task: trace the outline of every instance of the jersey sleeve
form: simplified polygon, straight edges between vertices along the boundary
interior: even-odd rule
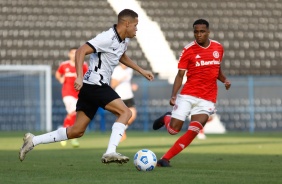
[[[62,64],[60,64],[57,70],[57,72],[61,73],[59,74],[64,74],[64,68]]]
[[[224,48],[225,47],[221,46],[221,58],[220,58],[222,62],[224,55]]]
[[[185,48],[184,48],[180,56],[178,64],[178,69],[182,70],[186,70],[188,69],[189,57],[189,53],[187,49]]]
[[[98,34],[97,36],[92,39],[88,41],[87,40],[87,44],[91,47],[97,52],[106,52],[106,51],[110,46],[112,42],[111,38],[110,40],[109,38],[105,33],[105,32]]]

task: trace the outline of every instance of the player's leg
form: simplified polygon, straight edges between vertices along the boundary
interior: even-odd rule
[[[76,108],[77,100],[79,100],[75,97],[71,96],[66,96],[69,98],[66,98],[65,96],[64,101],[66,108],[68,114],[65,122],[64,123],[63,127],[68,127],[74,125],[74,124],[76,120]],[[75,138],[73,139],[71,139],[71,143],[74,148],[75,148],[79,147],[79,143],[77,139]],[[64,142],[66,141],[62,141],[61,144]]]
[[[204,129],[201,129],[197,136],[198,139],[202,140],[206,139],[206,136],[204,132]]]
[[[22,162],[25,158],[26,154],[30,151],[36,146],[40,144],[45,144],[63,141],[69,139],[77,138],[82,136],[84,133],[90,121],[90,119],[86,116],[84,112],[80,111],[78,111],[76,121],[74,125],[70,127],[66,128],[62,127],[54,131],[48,133],[35,136],[33,134],[29,133],[25,134],[25,135],[23,139],[24,141],[23,145],[20,150],[19,154],[19,158]]]
[[[76,109],[77,98],[76,98],[72,96],[65,96],[63,99],[63,100],[67,114],[64,120],[63,127],[68,127],[73,125],[75,121]]]
[[[187,116],[190,112],[191,108],[191,103],[189,98],[187,98],[187,95],[178,95],[174,106],[172,112],[167,112],[163,115],[154,121],[153,125],[153,129],[156,130],[164,126],[166,127],[169,133],[173,135],[178,133],[180,131]]]
[[[194,105],[193,109],[191,109],[191,121],[189,125],[188,129],[175,143],[164,155],[158,162],[158,166],[159,166],[165,167],[170,166],[168,161],[178,154],[189,145],[203,128],[209,118],[209,115],[213,113],[215,108],[214,107],[214,103],[200,99],[194,99],[194,97],[192,98],[187,100],[195,104]],[[172,115],[174,118],[178,118],[184,121],[186,119],[183,119],[183,114],[181,117],[180,113],[176,113]],[[186,108],[183,106],[179,106],[179,108]],[[174,125],[171,121],[172,127],[174,127]],[[182,105],[184,104],[183,102]]]
[[[63,127],[65,127],[66,128],[71,126],[74,125],[74,124],[76,120],[76,113],[75,111],[67,115],[64,121]],[[71,139],[71,143],[74,148],[75,148],[79,147],[79,143],[77,139]],[[62,141],[59,143],[63,146],[66,146],[67,142],[68,141]]]
[[[108,163],[112,162],[125,163],[129,161],[129,158],[120,154],[116,152],[116,148],[118,145],[121,139],[128,121],[131,117],[131,112],[129,109],[120,98],[118,98],[108,103],[105,107],[105,109],[111,112],[117,116],[117,118],[115,122],[112,127],[112,131],[108,145],[108,147],[105,154],[103,155],[102,160],[103,163]]]
[[[129,126],[133,123],[137,116],[137,111],[135,107],[129,107],[130,111],[131,111],[132,115],[128,122],[128,126]]]
[[[67,112],[67,114],[65,118],[63,123],[63,127],[67,128],[67,127],[71,126],[75,123],[76,117],[76,108],[77,98],[76,98],[72,96],[66,96],[64,97],[63,98],[63,102],[65,106],[65,108]],[[67,142],[68,141],[62,141],[59,143],[63,146],[66,146]],[[76,145],[76,146],[80,146],[78,145],[80,144]],[[75,140],[74,138],[73,140]]]
[[[87,127],[94,115],[90,117],[83,111],[78,110],[76,114],[76,120],[73,126],[68,127],[67,129],[67,133],[68,139],[72,139],[82,137],[84,134]]]
[[[199,114],[193,116],[187,131],[180,137],[178,139],[174,144],[162,157],[158,162],[157,165],[163,167],[169,167],[170,165],[168,164],[170,159],[171,159],[178,154],[188,146],[190,145],[190,144],[198,134],[201,129],[203,128],[203,123],[204,125],[208,118],[208,115],[206,114]]]
[[[200,129],[199,135],[198,133],[197,138],[203,140],[207,138],[206,133],[205,135],[204,127],[201,131]],[[211,122],[212,121],[214,116],[215,116],[215,114],[211,114],[213,115],[210,115],[208,120],[207,123]]]
[[[171,112],[167,112],[161,116],[154,121],[153,126],[153,130],[157,130],[164,126],[164,124],[166,128],[167,126],[170,122],[171,118]]]
[[[128,122],[128,124],[126,126],[125,131],[120,141],[121,142],[125,140],[127,138],[126,133],[126,129],[133,123],[137,116],[137,108],[136,110],[134,100],[132,97],[131,99],[125,100],[123,100],[125,104],[130,110],[132,113],[132,115]]]
[[[93,94],[93,90],[99,90],[99,86],[84,84],[79,93],[79,97],[76,108],[77,113],[76,118],[74,125],[67,128],[63,127],[51,132],[44,134],[36,136],[30,133],[25,134],[23,146],[20,148],[19,158],[22,162],[24,160],[26,155],[29,151],[33,149],[33,147],[39,144],[45,144],[62,141],[69,139],[77,138],[81,137],[84,133],[88,125],[93,118],[99,106],[95,101],[95,97],[96,93]],[[93,95],[94,94],[94,98]]]

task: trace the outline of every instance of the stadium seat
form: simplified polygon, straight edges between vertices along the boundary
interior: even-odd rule
[[[225,50],[224,62],[222,66],[225,74],[229,76],[241,76],[282,75],[282,54],[281,50],[282,42],[282,11],[282,3],[278,1],[237,1],[219,0],[213,1],[205,0],[201,1],[165,0],[139,0],[140,5],[151,19],[159,24],[176,58],[178,58],[184,46],[194,40],[192,24],[197,18],[205,18],[210,22],[211,38],[222,43]],[[80,0],[50,1],[23,0],[19,1],[0,1],[1,10],[0,14],[1,18],[0,27],[1,64],[44,64],[51,65],[53,75],[61,61],[67,60],[67,50],[72,47],[78,47],[102,31],[109,28],[116,20],[116,14],[107,1],[101,0],[90,1]],[[232,100],[226,98],[218,100],[222,120],[228,122],[226,126],[242,130],[248,126],[249,113],[241,112],[244,108],[247,112],[249,103],[248,99],[240,97]],[[150,107],[151,113],[146,108],[138,109],[142,113],[149,113],[150,118],[154,118],[165,110],[170,108],[167,99],[155,99],[155,101],[135,101],[138,106],[146,107],[152,105],[155,107]],[[127,54],[142,67],[151,70],[151,66],[136,39],[132,39]],[[259,127],[281,127],[281,114],[273,112],[267,114],[255,113],[257,119],[262,121]],[[262,99],[256,98],[253,105],[257,108],[276,109],[281,108],[281,99]],[[64,118],[65,109],[58,110],[55,106],[56,112],[53,118],[59,122]],[[238,111],[233,114],[227,111],[230,107]],[[141,121],[146,121],[145,117],[141,116]],[[273,124],[268,123],[270,117]],[[16,126],[32,126],[19,124]],[[135,71],[135,76],[141,75]],[[57,105],[62,106],[61,100]],[[0,108],[3,112],[8,109]],[[110,116],[107,120],[115,119]],[[6,121],[13,121],[10,117]],[[4,125],[9,127],[9,122]],[[135,127],[141,127],[137,123]],[[111,124],[107,124],[108,129]]]

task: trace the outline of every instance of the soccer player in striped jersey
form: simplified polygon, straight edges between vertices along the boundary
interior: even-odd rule
[[[80,47],[76,52],[75,62],[77,77],[74,83],[74,88],[79,92],[77,105],[76,109],[77,113],[76,120],[74,125],[66,128],[60,128],[55,131],[36,136],[30,133],[26,133],[23,139],[24,141],[23,145],[19,153],[19,159],[23,161],[27,153],[33,149],[36,145],[56,142],[81,137],[84,133],[88,125],[96,113],[99,107],[101,107],[116,115],[116,120],[113,125],[111,134],[107,149],[101,158],[102,163],[126,163],[130,160],[128,157],[116,152],[116,149],[125,130],[127,124],[131,116],[131,111],[124,103],[119,96],[110,86],[110,81],[113,70],[120,62],[133,69],[138,72],[150,81],[154,79],[152,72],[145,70],[140,67],[129,58],[126,54],[127,46],[131,38],[135,37],[137,29],[138,19],[138,14],[132,10],[128,9],[123,9],[118,15],[118,23],[108,30],[101,33]],[[90,54],[89,68],[85,75],[83,75],[83,65],[85,56]]]
[[[179,133],[186,118],[191,114],[191,120],[188,129],[161,158],[157,163],[158,166],[163,167],[170,167],[170,160],[189,145],[203,128],[208,120],[210,115],[215,112],[215,106],[217,95],[217,80],[221,81],[225,86],[227,91],[231,86],[230,82],[223,73],[221,69],[221,65],[224,52],[223,46],[216,41],[209,39],[209,23],[203,19],[199,19],[194,22],[193,27],[195,40],[187,45],[183,50],[179,58],[178,69],[173,86],[170,102],[170,105],[174,107],[171,112],[167,112],[162,116],[154,121],[153,128],[155,131],[165,125],[168,132],[172,135]],[[177,93],[182,85],[182,83],[185,73],[186,73],[187,80],[179,94]]]

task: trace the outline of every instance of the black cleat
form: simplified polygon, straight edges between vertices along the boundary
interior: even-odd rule
[[[158,160],[157,162],[157,166],[160,167],[171,167],[170,163],[171,162],[167,160],[162,158],[163,159]]]
[[[156,130],[157,130],[164,126],[165,122],[164,124],[164,117],[167,115],[171,115],[171,112],[166,112],[166,113],[154,121],[153,125],[153,129]]]

